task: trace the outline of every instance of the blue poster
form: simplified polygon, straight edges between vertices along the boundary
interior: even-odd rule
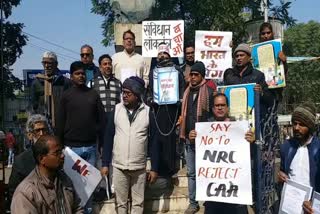
[[[285,80],[284,67],[282,63],[279,59],[278,56],[280,51],[282,51],[282,46],[280,38],[275,40],[273,40],[253,45],[252,50],[252,54],[253,66],[257,69],[264,73],[266,82],[268,84],[269,88],[276,88],[285,87],[286,83]]]
[[[178,102],[179,100],[179,90],[178,71],[173,67],[166,67],[162,68],[155,68],[153,74],[153,96],[154,102],[155,102],[160,105],[169,104],[174,104]]]
[[[249,121],[251,127],[255,127],[255,95],[254,88],[256,84],[254,83],[252,84],[243,84],[237,85],[219,86],[218,88],[218,92],[223,93],[227,96],[229,103],[229,113],[231,117],[233,117],[238,121],[246,120]]]

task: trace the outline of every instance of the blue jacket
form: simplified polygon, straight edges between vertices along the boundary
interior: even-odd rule
[[[315,191],[319,192],[320,190],[320,141],[318,137],[314,136],[313,137],[312,142],[308,145],[307,145],[309,156],[310,178],[310,182]],[[288,176],[289,172],[291,163],[299,147],[299,142],[292,138],[288,140],[285,143],[280,146],[280,151],[281,161],[280,170],[287,174]]]

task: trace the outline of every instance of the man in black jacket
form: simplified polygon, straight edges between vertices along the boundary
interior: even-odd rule
[[[24,178],[28,176],[31,171],[35,168],[35,162],[32,151],[30,148],[22,153],[17,156],[16,155],[15,161],[13,165],[11,174],[9,180],[8,186],[9,190],[9,201],[11,204],[11,199],[16,188],[21,182]],[[29,117],[27,122],[26,125],[26,130],[28,139],[31,141],[31,144],[35,143],[41,136],[49,133],[48,125],[47,122],[46,118],[42,115],[38,114],[34,114]]]
[[[176,125],[178,117],[180,110],[180,100],[176,103],[172,104],[167,104],[159,105],[156,103],[152,103],[151,110],[156,120],[156,126],[159,130],[160,134],[157,140],[160,145],[160,155],[159,176],[167,178],[171,178],[176,172],[176,143],[177,139],[176,130]],[[181,99],[184,91],[185,84],[184,80],[183,73],[180,68],[174,64],[169,53],[169,47],[164,43],[160,43],[158,49],[157,66],[149,74],[149,89],[150,95],[149,100],[153,100],[153,96],[154,92],[153,83],[155,74],[162,68],[166,67],[170,68],[171,66],[173,72],[178,72],[179,89],[179,99]]]
[[[268,116],[268,111],[269,107],[273,105],[273,97],[270,92],[266,83],[264,74],[260,70],[254,69],[251,63],[251,49],[249,45],[245,44],[241,44],[234,50],[234,57],[237,64],[232,68],[227,69],[224,74],[224,85],[247,84],[252,83],[256,83],[254,90],[260,93],[260,111],[261,121]]]

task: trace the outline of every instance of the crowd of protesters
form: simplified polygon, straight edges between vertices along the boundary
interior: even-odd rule
[[[36,77],[31,87],[31,106],[32,112],[26,124],[26,134],[33,146],[16,157],[14,163],[11,155],[9,165],[13,164],[9,184],[9,195],[12,213],[93,213],[92,197],[84,207],[80,207],[80,200],[71,181],[62,169],[64,158],[63,148],[67,146],[93,166],[99,167],[102,175],[111,177],[115,200],[115,210],[120,214],[134,213],[142,214],[144,207],[144,193],[147,182],[154,183],[158,177],[170,179],[178,173],[176,143],[180,140],[185,144],[185,156],[188,179],[188,187],[189,205],[184,213],[189,214],[197,213],[201,207],[196,199],[195,140],[197,133],[194,126],[198,122],[225,121],[235,121],[229,114],[229,99],[223,94],[216,91],[217,86],[214,81],[205,79],[206,68],[203,62],[194,60],[195,49],[193,44],[185,44],[185,64],[180,66],[173,63],[168,46],[162,42],[158,48],[157,65],[151,70],[147,72],[143,57],[135,51],[135,34],[130,30],[123,32],[123,44],[124,50],[111,56],[106,53],[98,58],[99,67],[93,63],[94,55],[93,48],[89,45],[83,45],[80,50],[81,60],[73,62],[70,67],[70,79],[63,76],[58,69],[58,59],[54,52],[44,52],[42,60],[44,72]],[[320,141],[313,133],[316,119],[316,110],[311,103],[301,105],[295,109],[292,116],[293,130],[293,137],[285,141],[281,147],[281,167],[278,175],[280,184],[290,179],[313,187],[316,191],[320,191]],[[233,52],[234,66],[224,72],[223,85],[255,83],[254,91],[260,95],[260,110],[261,126],[270,117],[277,114],[277,109],[282,97],[282,89],[269,89],[262,72],[252,67],[251,60],[251,47],[246,44],[239,44]],[[179,101],[174,104],[160,105],[153,100],[154,86],[154,78],[160,68],[169,67],[178,73],[178,86]],[[205,213],[248,213],[247,206],[206,201],[205,206]],[[273,40],[272,25],[263,22],[260,29],[260,42]],[[255,134],[249,129],[243,138],[250,143],[255,143]],[[313,213],[310,202],[304,201],[303,208],[306,213]],[[286,56],[281,51],[278,57],[283,62],[287,76]],[[123,72],[128,70],[136,75],[124,79]],[[269,127],[277,137],[278,128]],[[147,157],[150,157],[151,168],[147,169]],[[275,116],[273,126],[277,127]],[[132,201],[129,206],[128,199]]]

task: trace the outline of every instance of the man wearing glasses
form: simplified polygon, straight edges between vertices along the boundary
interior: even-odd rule
[[[100,73],[99,69],[93,62],[94,56],[93,49],[90,45],[86,44],[82,46],[80,51],[81,51],[80,55],[81,59],[81,61],[83,64],[85,69],[86,75],[86,84],[90,81]]]
[[[64,162],[63,146],[56,137],[49,135],[43,135],[33,145],[32,150],[36,164],[35,169],[20,183],[15,192],[13,197],[13,201],[11,205],[11,214],[30,213],[44,213],[51,214],[55,213],[74,214],[79,214],[83,213],[83,209],[80,205],[80,200],[69,177],[62,170]]]
[[[213,90],[207,86],[205,78],[205,66],[203,62],[197,61],[192,66],[189,75],[189,80],[190,82],[184,93],[183,98],[181,113],[181,117],[179,118],[180,130],[180,138],[185,141],[186,159],[188,178],[189,201],[189,205],[184,214],[194,214],[200,210],[199,203],[195,199],[196,188],[195,171],[195,143],[194,139],[190,139],[190,133],[195,130],[195,122],[206,122],[212,114],[211,108],[213,101]]]
[[[115,77],[123,82],[125,79],[131,76],[137,76],[143,79],[146,83],[147,86],[148,82],[148,77],[149,71],[145,71],[144,61],[142,56],[139,54],[135,52],[135,46],[136,44],[135,39],[135,34],[130,30],[128,30],[123,33],[123,46],[124,50],[115,54],[112,56],[113,62],[113,70],[115,74]]]
[[[13,165],[11,174],[10,176],[8,185],[9,189],[9,202],[11,202],[11,199],[16,188],[21,182],[24,178],[28,176],[31,171],[35,168],[35,162],[31,148],[17,155]],[[32,145],[43,135],[48,134],[49,132],[47,120],[43,115],[38,114],[34,114],[29,117],[26,126],[26,134]]]
[[[144,196],[146,181],[147,180],[151,183],[155,182],[158,174],[159,152],[157,137],[158,136],[154,118],[148,106],[142,102],[142,97],[144,93],[145,85],[144,81],[140,77],[133,76],[124,80],[122,93],[123,95],[123,102],[116,105],[115,110],[109,115],[103,152],[103,157],[101,175],[108,175],[110,164],[112,164],[113,170],[113,182],[115,193],[116,210],[118,214],[127,214],[129,209],[128,202],[128,195],[130,192],[132,201],[131,208],[131,213],[138,214],[142,214],[144,206]],[[151,154],[151,171],[146,175],[146,159],[148,150]]]
[[[42,114],[46,115],[49,121],[49,125],[53,128],[55,127],[55,121],[57,113],[57,109],[61,94],[65,90],[71,87],[72,83],[69,79],[63,76],[58,68],[58,63],[56,54],[53,52],[44,52],[42,59],[42,63],[44,71],[43,73],[37,75],[31,86],[31,98],[32,112],[35,113]]]

